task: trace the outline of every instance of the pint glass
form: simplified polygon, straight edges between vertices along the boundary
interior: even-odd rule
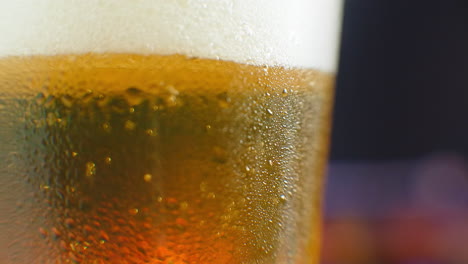
[[[340,0],[79,0],[0,0],[0,264],[82,263],[251,264],[317,263],[323,172],[327,154],[340,13]]]

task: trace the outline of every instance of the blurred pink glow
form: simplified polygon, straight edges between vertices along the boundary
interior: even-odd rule
[[[343,163],[331,165],[326,205],[327,213],[324,226],[324,234],[322,258],[324,264],[374,264],[378,263],[447,264],[463,264],[468,262],[468,165],[462,157],[451,154],[437,154],[420,160],[399,162],[367,163]]]

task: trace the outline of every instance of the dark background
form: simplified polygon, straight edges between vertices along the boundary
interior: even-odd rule
[[[345,5],[339,71],[337,83],[332,141],[331,160],[328,172],[325,205],[322,264],[468,264],[468,0],[345,0]]]
[[[344,0],[345,4],[339,72],[337,86],[331,156],[332,160],[376,160],[414,158],[435,151],[454,151],[468,155],[468,1],[464,0]]]

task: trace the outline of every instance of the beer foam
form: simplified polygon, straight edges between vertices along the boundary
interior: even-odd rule
[[[275,65],[314,68],[332,72],[336,70],[342,0],[65,0],[0,0],[0,57],[14,56],[72,54],[113,52],[117,53],[158,54],[162,55],[179,54],[196,57],[227,60],[258,65]]]

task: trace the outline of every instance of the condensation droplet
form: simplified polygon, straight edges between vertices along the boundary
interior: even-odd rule
[[[267,109],[267,113],[270,115],[273,115],[273,111],[271,109]]]
[[[248,172],[252,169],[248,166],[245,166],[245,170]]]
[[[222,164],[226,163],[228,159],[227,152],[222,148],[218,146],[214,146],[216,147],[213,147],[213,156],[212,160],[217,163]]]
[[[178,217],[176,220],[176,225],[177,223],[178,227],[185,228],[188,224],[187,220],[183,219],[185,218]]]
[[[135,87],[131,87],[126,90],[127,95],[127,100],[130,105],[136,105],[140,104],[144,97],[144,92],[139,89]],[[135,110],[132,106],[129,110],[130,114],[131,113],[135,112]]]
[[[165,205],[167,209],[171,210],[175,210],[179,208],[179,204],[177,199],[175,198],[170,197],[166,199],[166,201]]]
[[[77,157],[78,155],[78,153],[76,152],[72,152],[72,157]]]
[[[152,178],[152,175],[150,174],[145,174],[143,178],[145,182],[151,182]]]
[[[186,202],[181,202],[180,205],[180,209],[185,211],[186,210],[188,209],[189,204]]]
[[[148,129],[144,132],[149,136],[156,136],[157,135],[155,131],[156,130],[150,129]]]
[[[166,90],[171,94],[176,96],[179,95],[179,91],[173,86],[172,85],[168,85],[167,87],[166,85]]]
[[[109,237],[107,233],[105,231],[101,230],[99,233],[99,234],[101,241],[105,241],[103,242],[109,241]]]
[[[134,216],[134,215],[138,214],[139,210],[138,208],[131,208],[130,210],[129,208],[129,212],[128,210],[129,214],[130,214]]]
[[[272,166],[274,165],[272,164],[274,164],[272,160],[268,160],[269,165]]]
[[[166,90],[168,93],[165,99],[167,107],[168,106],[176,106],[177,104],[177,96],[179,95],[179,91],[173,86],[172,85],[168,85],[167,87],[166,85]]]
[[[199,188],[200,186],[200,191],[204,192],[207,191],[207,183],[205,182],[201,182]]]
[[[62,103],[65,107],[70,108],[73,106],[73,101],[72,97],[68,95],[65,95],[60,98]]]
[[[39,229],[39,233],[41,234],[43,238],[47,238],[48,234],[47,230],[43,229],[45,228],[40,227]]]
[[[65,224],[67,227],[68,228],[73,228],[75,226],[75,222],[72,218],[68,218],[66,219],[65,220]]]
[[[74,193],[76,190],[76,188],[72,186],[68,185],[66,187],[66,191],[69,193]]]
[[[51,230],[53,234],[55,239],[59,238],[61,236],[61,232],[56,228],[54,226]]]
[[[226,92],[224,92],[219,94],[218,93],[217,97],[219,104],[220,107],[224,108],[228,108],[231,102],[231,98],[229,96]]]
[[[105,159],[105,163],[109,165],[112,163],[112,158],[110,157],[106,157]]]
[[[127,120],[124,125],[125,129],[129,131],[131,131],[135,129],[136,125],[133,121],[129,120]]]
[[[134,107],[130,107],[129,109],[129,113],[134,113],[135,112],[135,108]]]
[[[57,117],[56,117],[54,113],[48,113],[47,116],[46,121],[47,119],[47,123],[49,126],[53,126],[55,124],[56,120]]]
[[[111,131],[111,127],[109,123],[107,122],[102,124],[102,128],[105,132],[109,132]]]
[[[94,176],[96,173],[96,167],[95,163],[91,162],[87,162],[86,165],[86,176],[89,177]]]

